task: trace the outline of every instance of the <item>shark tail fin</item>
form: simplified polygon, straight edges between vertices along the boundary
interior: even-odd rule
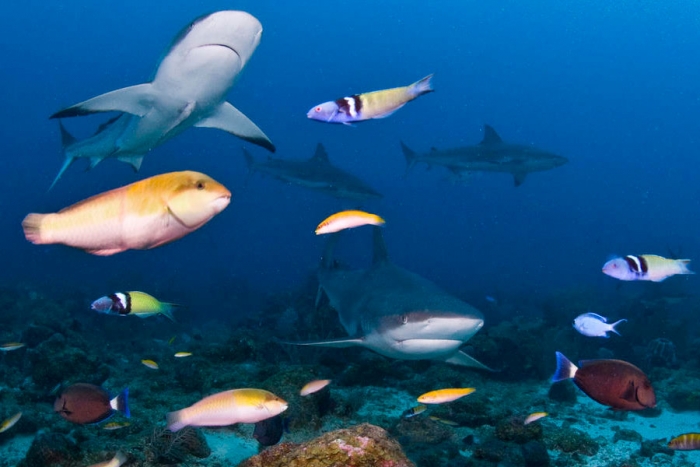
[[[407,164],[406,170],[404,174],[404,178],[407,177],[409,170],[414,166],[417,161],[417,153],[409,148],[401,140],[400,144]]]
[[[68,153],[68,148],[77,142],[77,139],[70,134],[59,119],[59,126],[61,134],[62,152],[65,158],[62,166],[54,180],[49,188],[49,192],[51,190],[61,177],[62,175],[68,168],[73,162],[76,159]]]
[[[382,229],[377,226],[373,226],[373,264],[378,264],[389,260],[388,255],[388,251],[383,236]]]

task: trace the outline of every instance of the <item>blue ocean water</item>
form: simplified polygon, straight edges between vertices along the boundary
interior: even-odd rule
[[[116,287],[155,290],[187,304],[198,314],[234,315],[247,313],[221,291],[240,280],[266,293],[295,286],[316,268],[323,241],[312,234],[316,223],[334,211],[352,205],[255,175],[245,187],[246,168],[241,153],[242,141],[216,130],[192,129],[151,152],[137,175],[127,165],[109,160],[86,174],[77,162],[50,193],[46,191],[61,164],[59,127],[46,117],[57,110],[103,92],[147,81],[174,34],[201,13],[234,6],[257,15],[265,28],[261,44],[228,98],[272,138],[279,157],[310,158],[317,142],[324,143],[333,162],[365,179],[385,195],[384,200],[365,206],[387,218],[386,236],[393,260],[454,291],[468,294],[505,293],[546,294],[554,288],[584,283],[606,290],[614,282],[599,272],[608,255],[680,251],[688,258],[697,257],[698,178],[697,165],[700,64],[694,59],[700,47],[696,2],[556,2],[329,2],[174,2],[168,6],[127,0],[118,2],[20,2],[4,6],[7,19],[0,43],[5,64],[0,70],[5,112],[0,116],[3,139],[2,231],[5,254],[1,278],[100,292]],[[235,192],[231,206],[202,230],[168,246],[150,251],[133,251],[104,259],[59,246],[33,246],[24,240],[19,222],[29,212],[52,212],[88,196],[156,174],[180,169],[202,170]],[[404,179],[405,164],[399,145],[400,139],[419,151],[478,143],[484,122],[493,126],[506,141],[535,145],[570,158],[565,167],[530,175],[524,185],[515,189],[508,174],[486,174],[460,186],[449,182],[445,170],[416,168]],[[304,113],[314,104],[351,94],[408,84],[433,72],[436,92],[411,103],[392,117],[349,127],[307,121]],[[69,130],[84,138],[104,119],[97,116],[66,121]],[[347,248],[357,253],[370,250],[369,236],[354,232]],[[252,148],[255,156],[266,157],[264,149]]]

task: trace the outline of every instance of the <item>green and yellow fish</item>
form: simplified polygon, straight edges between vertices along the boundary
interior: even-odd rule
[[[173,309],[182,305],[177,304],[162,302],[150,295],[143,292],[132,291],[130,292],[119,292],[99,298],[91,304],[91,309],[101,313],[125,316],[131,315],[145,318],[160,314],[165,316],[174,322]]]

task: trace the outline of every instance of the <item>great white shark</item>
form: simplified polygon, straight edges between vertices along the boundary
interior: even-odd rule
[[[514,180],[514,186],[519,186],[523,183],[528,173],[549,170],[567,164],[568,158],[527,145],[514,144],[503,141],[496,131],[490,125],[484,125],[484,136],[480,144],[444,150],[438,150],[434,148],[428,153],[420,154],[410,149],[401,141],[401,147],[407,162],[407,172],[418,162],[423,162],[429,165],[439,165],[445,167],[455,174],[459,176],[473,172],[501,172],[513,174]]]
[[[397,266],[390,261],[380,227],[373,227],[374,254],[372,266],[365,270],[351,270],[339,267],[333,259],[333,250],[339,234],[333,234],[327,244],[318,273],[319,291],[327,296],[331,306],[338,312],[339,320],[350,337],[314,342],[305,342],[296,344],[329,347],[363,347],[390,358],[406,360],[438,360],[457,365],[491,370],[459,348],[483,327],[484,319],[483,314],[473,307],[443,290],[427,279]]]
[[[361,201],[376,198],[382,198],[381,194],[357,177],[331,164],[324,146],[319,143],[313,156],[308,159],[284,159],[268,157],[266,160],[256,161],[250,153],[243,149],[244,155],[248,169],[251,173],[255,171],[271,176],[285,182],[327,194],[334,197]]]
[[[76,117],[101,112],[122,112],[118,116],[103,124],[93,136],[77,142],[60,124],[65,160],[52,185],[58,181],[66,169],[78,158],[89,158],[91,169],[103,160],[111,157],[130,164],[138,171],[145,155],[154,148],[191,127],[204,127],[220,129],[274,152],[275,148],[268,137],[245,115],[225,100],[227,93],[259,44],[262,33],[262,25],[254,16],[242,11],[218,11],[196,19],[177,35],[160,62],[151,82],[115,90],[76,104],[53,114],[50,118]]]

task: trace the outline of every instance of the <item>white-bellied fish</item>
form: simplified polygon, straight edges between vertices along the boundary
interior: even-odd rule
[[[450,402],[475,392],[475,388],[447,388],[428,392],[418,397],[417,401],[423,404],[440,404]]]
[[[141,360],[141,362],[143,365],[151,369],[157,370],[159,369],[159,365],[153,360],[149,359],[145,359]]]
[[[700,433],[685,433],[674,438],[669,441],[668,446],[670,449],[683,451],[700,450]]]
[[[250,388],[244,388],[225,391],[208,396],[191,406],[181,410],[167,413],[167,428],[175,432],[187,426],[224,426],[239,423],[255,423],[275,416],[285,411],[288,406],[287,402],[270,392],[265,390]]]
[[[154,248],[178,239],[200,228],[229,205],[231,197],[230,191],[207,175],[191,171],[183,171],[157,175],[89,198],[55,213],[47,214],[29,214],[24,218],[22,225],[26,239],[34,244],[61,244],[85,250],[92,254],[106,256],[132,249],[140,250]]]
[[[334,214],[323,220],[317,227],[315,231],[316,235],[328,234],[351,228],[355,228],[365,225],[374,225],[381,226],[385,224],[384,219],[377,215],[358,210],[346,210]]]
[[[190,352],[178,352],[174,354],[174,357],[179,358],[183,358],[187,357],[192,356],[192,353]]]
[[[24,343],[14,342],[10,342],[8,343],[0,344],[0,351],[7,352],[16,350],[21,348],[25,346],[25,344]]]
[[[409,102],[422,95],[433,91],[431,84],[432,74],[412,84],[406,86],[354,95],[323,103],[316,106],[307,112],[307,118],[323,122],[349,124],[370,119],[386,118]]]
[[[174,321],[173,310],[181,305],[170,303],[162,302],[150,295],[143,292],[133,291],[128,292],[117,292],[100,298],[94,301],[91,305],[91,309],[101,313],[123,316],[137,316],[141,318],[146,318],[160,314]]]
[[[547,416],[548,416],[548,412],[536,412],[531,414],[526,417],[524,421],[524,425],[527,425]]]
[[[300,396],[306,396],[317,392],[323,389],[331,383],[331,380],[325,379],[327,380],[315,380],[310,382],[303,386],[300,392]]]
[[[669,259],[656,255],[627,255],[627,256],[614,258],[606,262],[602,268],[602,272],[607,275],[620,280],[627,281],[643,280],[656,282],[660,282],[671,276],[679,274],[694,274],[694,272],[688,269],[689,259]]]
[[[126,455],[119,450],[111,460],[94,464],[88,467],[121,467],[128,459]]]
[[[621,319],[611,324],[607,324],[607,318],[604,317],[595,313],[586,313],[580,315],[574,319],[573,326],[580,334],[590,337],[601,337],[608,338],[608,332],[613,332],[620,335],[615,326],[628,320],[624,319]]]
[[[19,420],[22,416],[22,412],[18,412],[5,420],[0,424],[0,433],[2,433],[8,430],[14,426]]]
[[[421,404],[406,410],[402,413],[402,417],[405,418],[411,418],[422,413],[426,411],[428,407],[424,404]]]

